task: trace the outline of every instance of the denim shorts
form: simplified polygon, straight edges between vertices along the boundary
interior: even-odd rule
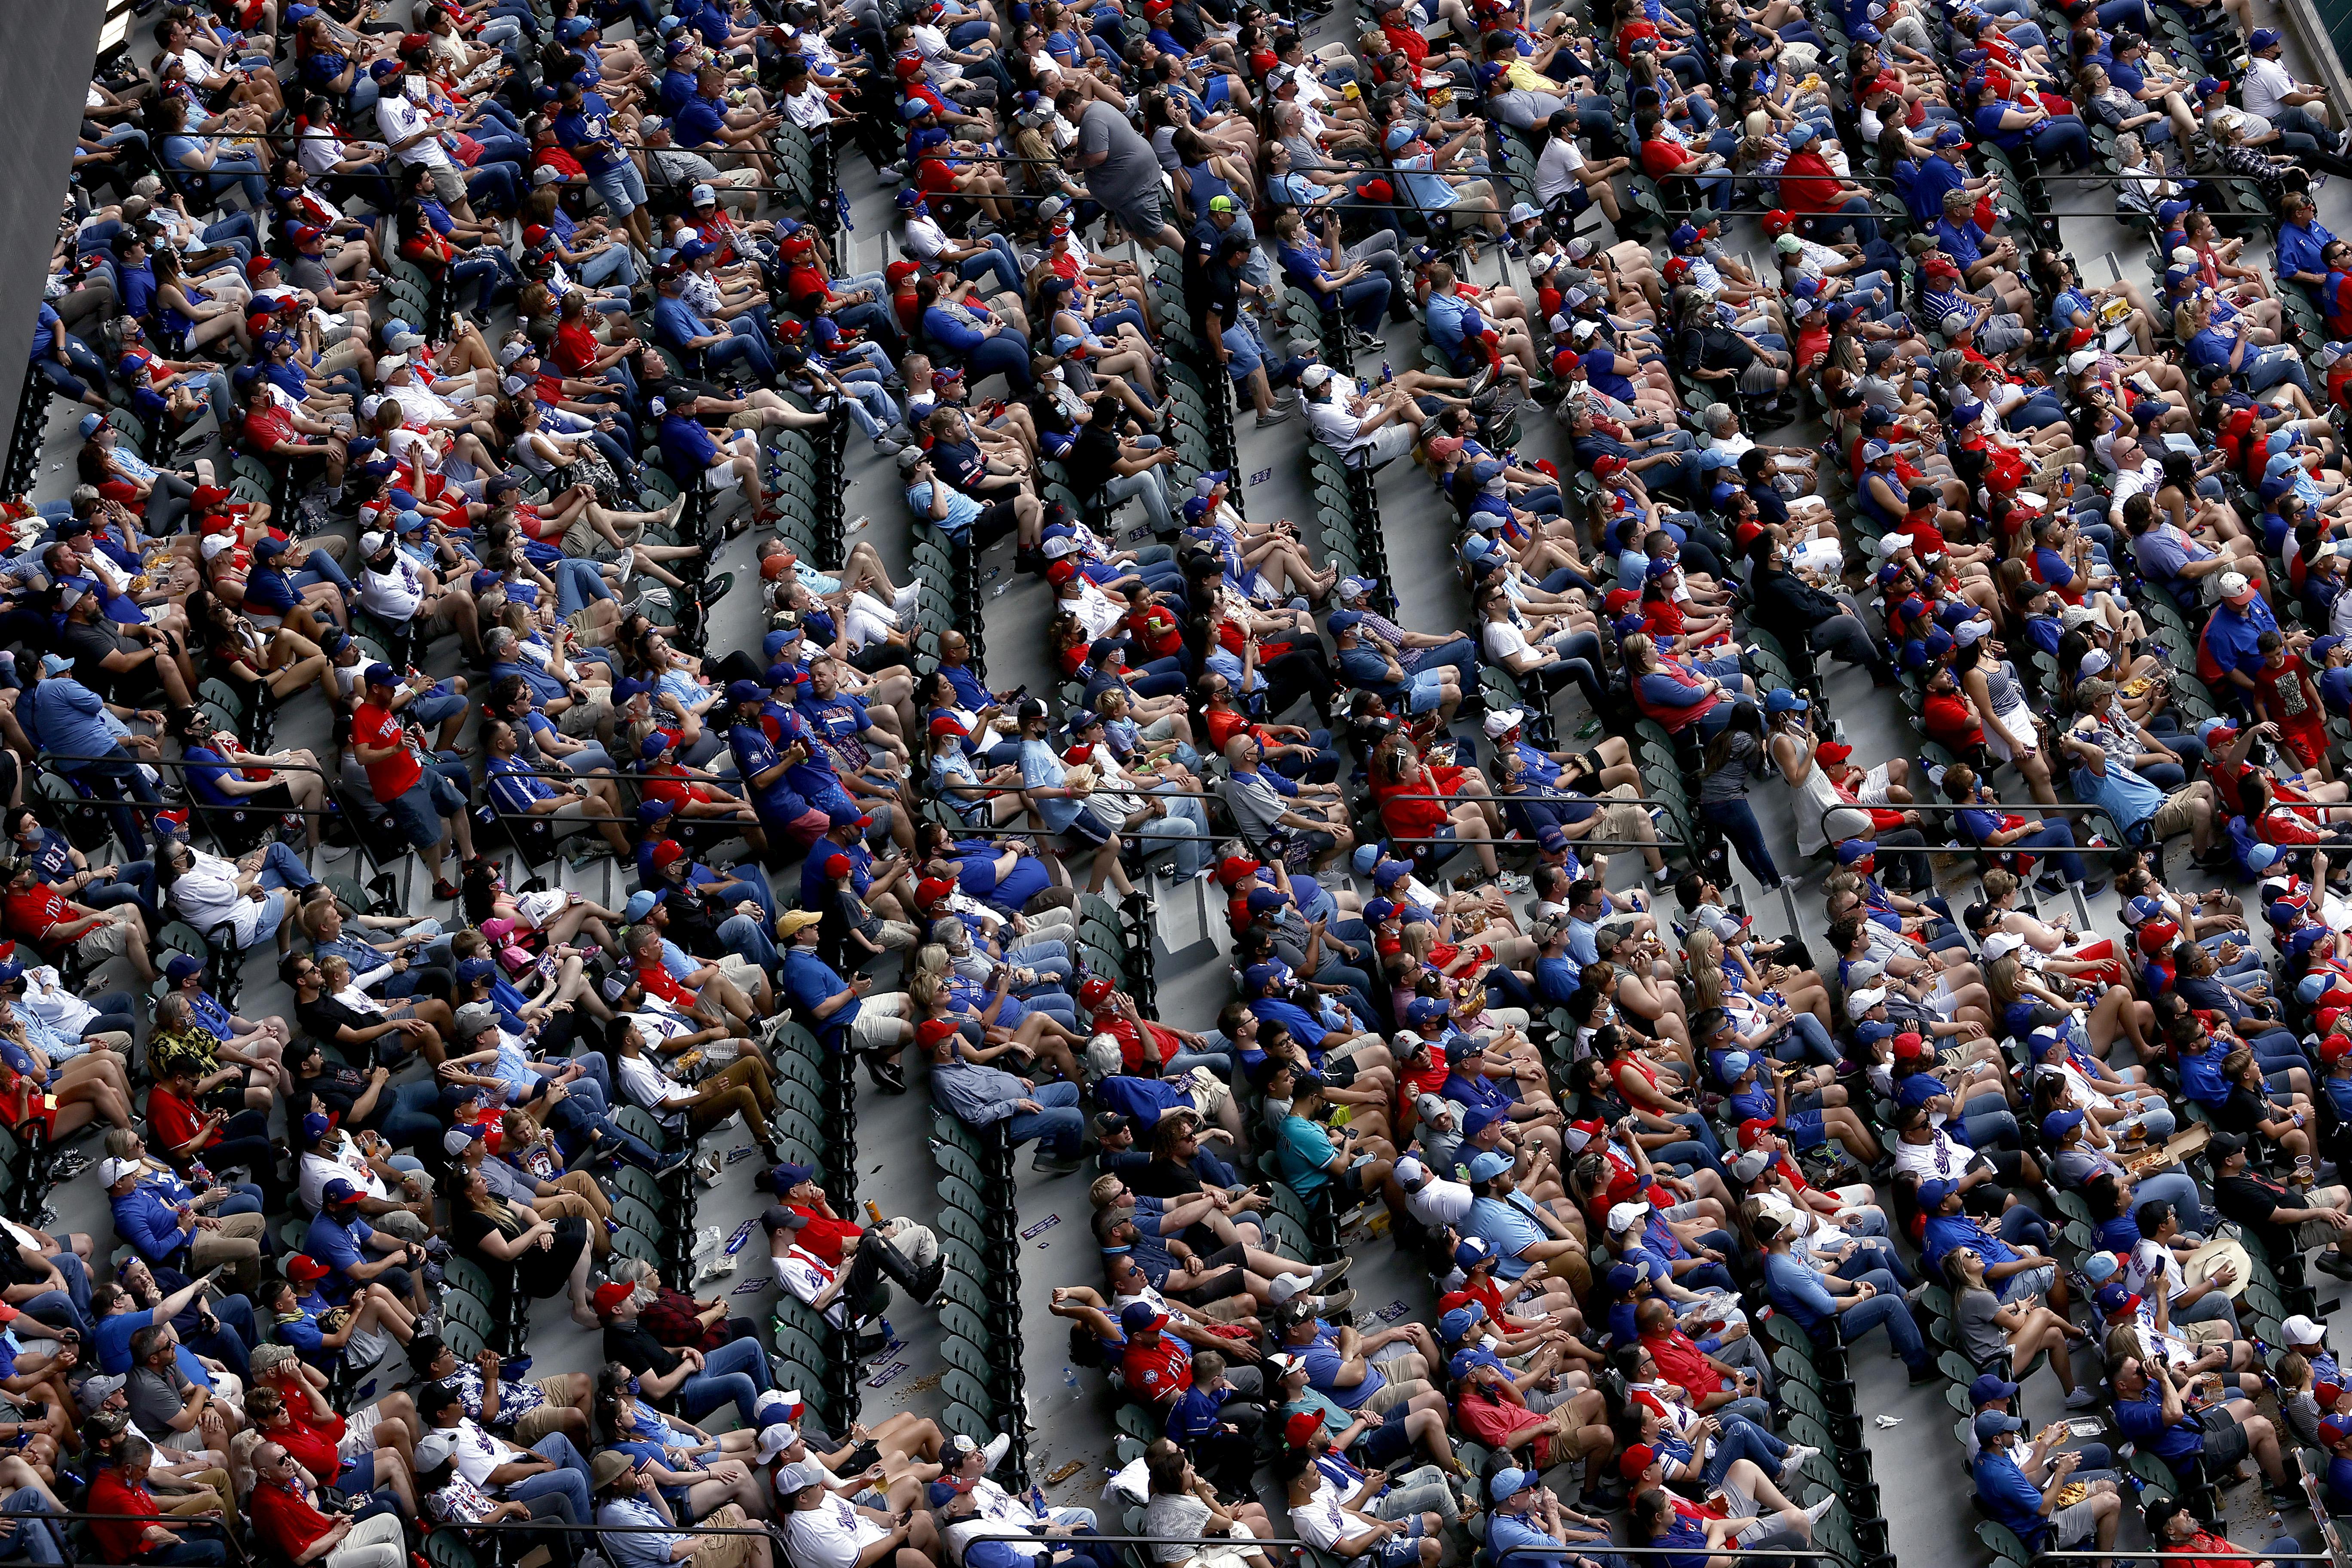
[[[633,163],[625,160],[614,167],[589,177],[589,182],[614,218],[624,218],[646,202],[647,195],[642,177]]]
[[[442,819],[445,813],[465,809],[464,799],[449,800],[456,791],[438,774],[428,771],[415,785],[386,805],[388,811],[414,847],[423,850],[441,842],[446,831]]]

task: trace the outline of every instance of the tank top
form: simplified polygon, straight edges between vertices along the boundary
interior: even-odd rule
[[[1787,780],[1787,771],[1775,753],[1774,763],[1797,794],[1795,808],[1797,845],[1800,855],[1809,857],[1822,850],[1830,841],[1824,831],[1823,810],[1844,805],[1818,763],[1810,766],[1801,783]],[[1832,831],[1853,825],[1846,819],[1859,819],[1860,826],[1853,828],[1853,833],[1837,832],[1840,839],[1866,830],[1870,820],[1865,813],[1850,809],[1827,820]]]

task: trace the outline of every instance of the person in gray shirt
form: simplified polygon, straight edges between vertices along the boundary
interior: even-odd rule
[[[1115,216],[1130,234],[1161,249],[1182,251],[1183,236],[1161,216],[1161,169],[1150,143],[1134,129],[1122,110],[1105,101],[1088,101],[1076,88],[1067,88],[1055,101],[1063,117],[1076,120],[1079,135],[1071,161],[1087,185],[1090,197]]]

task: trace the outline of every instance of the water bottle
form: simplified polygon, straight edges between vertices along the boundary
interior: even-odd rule
[[[1075,1394],[1079,1391],[1080,1385],[1079,1380],[1074,1367],[1066,1366],[1064,1376],[1064,1385]]]
[[[1046,1503],[1043,1497],[1041,1488],[1033,1482],[1030,1497],[1034,1512],[1041,1518],[1046,1517],[1047,1512]]]

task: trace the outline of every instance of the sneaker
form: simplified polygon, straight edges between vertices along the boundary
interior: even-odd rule
[[[1937,1381],[1942,1374],[1932,1363],[1923,1363],[1910,1368],[1907,1386],[1917,1387]]]
[[[1505,893],[1516,893],[1528,890],[1532,886],[1531,879],[1521,874],[1505,871],[1499,874],[1496,883]]]
[[[983,1466],[984,1472],[993,1470],[1008,1450],[1012,1440],[1010,1433],[999,1433],[991,1438],[982,1449]]]
[[[1345,1277],[1352,1266],[1353,1258],[1349,1257],[1329,1265],[1322,1266],[1316,1282],[1318,1289],[1333,1285]]]
[[[1783,1461],[1779,1479],[1785,1483],[1800,1471],[1805,1460],[1820,1453],[1819,1448],[1800,1445],[1792,1445]]]
[[[2352,1258],[2339,1252],[2330,1251],[2315,1259],[2315,1266],[2322,1271],[2340,1279],[2352,1279]]]
[[[1832,1491],[1803,1510],[1809,1524],[1818,1523],[1840,1500],[1836,1493]]]
[[[1084,1161],[1076,1156],[1061,1157],[1041,1153],[1033,1160],[1031,1169],[1048,1175],[1065,1175],[1076,1173],[1083,1167]]]
[[[1255,423],[1256,428],[1265,428],[1286,422],[1296,415],[1296,408],[1278,405],[1272,409],[1257,415]]]
[[[1349,1310],[1357,1298],[1357,1292],[1351,1289],[1305,1297],[1316,1317],[1329,1317]]]

